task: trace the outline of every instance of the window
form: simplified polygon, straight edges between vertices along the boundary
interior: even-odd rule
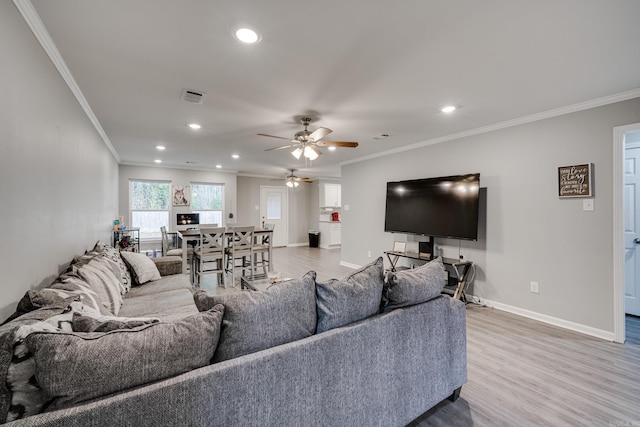
[[[192,212],[200,214],[199,220],[200,224],[217,224],[221,227],[224,226],[223,202],[224,198],[224,184],[191,183],[192,193]]]
[[[130,180],[130,209],[131,227],[140,227],[140,240],[149,239],[157,239],[161,238],[160,226],[169,226],[170,203],[170,182],[162,181],[139,181]]]

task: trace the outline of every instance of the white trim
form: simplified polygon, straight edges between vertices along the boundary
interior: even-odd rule
[[[552,325],[609,341],[614,341],[614,333],[576,323],[553,317],[516,307],[477,297],[472,297],[477,301],[486,306],[518,315]]]
[[[624,143],[624,134],[629,131],[640,130],[640,123],[628,125],[613,128],[613,256],[613,298],[614,332],[614,342],[623,343],[626,335],[624,299],[624,223],[623,216],[624,152],[625,148]]]
[[[635,98],[640,97],[640,88],[584,102],[554,109],[514,119],[440,137],[392,149],[357,158],[340,163],[341,166],[412,150],[422,148],[427,146],[489,132],[542,120],[606,105]]]
[[[13,0],[14,4],[20,12],[33,33],[51,60],[61,76],[85,112],[103,141],[119,164],[121,159],[113,146],[72,75],[51,37],[32,4],[30,0]]]
[[[298,247],[309,246],[309,244],[307,243],[289,243],[285,246],[288,247]]]
[[[341,260],[339,264],[342,266],[348,267],[354,269],[358,269],[362,267],[359,265],[354,264],[346,262]]]

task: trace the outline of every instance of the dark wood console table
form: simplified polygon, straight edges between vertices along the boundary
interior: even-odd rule
[[[465,292],[464,291],[468,283],[469,277],[473,263],[469,261],[460,260],[452,258],[443,258],[443,262],[446,266],[450,266],[455,274],[455,278],[457,283],[452,286],[446,285],[442,292],[449,294],[455,299],[459,299],[467,303]],[[398,261],[402,258],[412,259],[424,261],[430,261],[431,257],[420,256],[420,254],[416,252],[403,252],[387,251],[384,252],[388,259],[391,266],[390,270],[393,271],[408,269],[408,267],[401,267],[397,266]]]

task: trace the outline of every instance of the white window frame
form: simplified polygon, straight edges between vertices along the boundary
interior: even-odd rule
[[[136,226],[133,221],[134,212],[167,212],[167,220],[165,224],[159,224],[157,232],[153,231],[154,234],[150,237],[143,234],[143,230],[141,230],[140,237],[140,241],[160,241],[161,239],[160,225],[163,225],[168,228],[171,221],[172,210],[171,199],[171,181],[165,180],[135,179],[129,179],[129,185],[128,189],[129,193],[129,223],[131,228]],[[133,197],[132,186],[134,182],[165,184],[169,186],[167,205],[167,209],[133,209]]]
[[[217,222],[219,227],[225,227],[225,183],[201,182],[190,182],[191,192],[191,213],[200,213],[200,218],[199,220],[201,224],[210,222],[203,218],[206,214],[206,212],[220,212],[220,221]],[[196,209],[194,206],[194,201],[197,199],[194,195],[194,186],[214,186],[221,187],[221,209]]]

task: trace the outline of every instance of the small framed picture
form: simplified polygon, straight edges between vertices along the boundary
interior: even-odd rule
[[[394,241],[393,250],[393,252],[399,252],[404,253],[406,250],[406,241]]]
[[[190,194],[189,189],[189,185],[185,186],[173,186],[173,197],[172,195],[173,202],[173,206],[189,206],[189,198]]]

